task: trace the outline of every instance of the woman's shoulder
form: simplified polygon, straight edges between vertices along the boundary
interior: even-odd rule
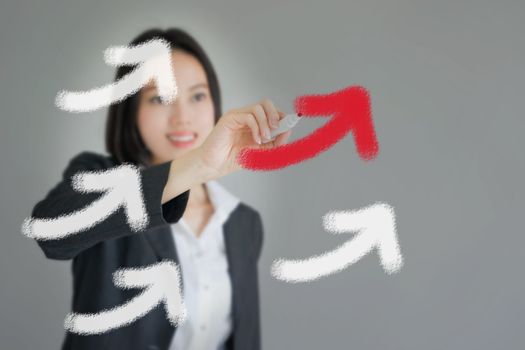
[[[71,162],[75,162],[96,163],[110,163],[114,162],[114,158],[113,157],[106,154],[94,152],[92,151],[81,151],[71,158]]]
[[[256,220],[261,218],[259,211],[250,205],[242,201],[241,200],[233,212],[235,212],[240,216],[246,217],[250,220]]]
[[[64,172],[64,176],[67,177],[79,171],[93,171],[106,169],[111,167],[117,165],[116,159],[112,156],[104,154],[91,151],[81,151],[72,157],[69,161]]]

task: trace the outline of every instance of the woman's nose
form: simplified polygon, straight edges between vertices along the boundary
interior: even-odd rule
[[[174,126],[181,125],[185,125],[189,124],[190,120],[188,111],[187,110],[182,104],[178,102],[174,102],[171,106],[170,111],[169,109],[170,117],[170,123]]]

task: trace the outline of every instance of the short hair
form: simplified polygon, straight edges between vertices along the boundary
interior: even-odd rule
[[[106,151],[120,163],[128,162],[137,165],[151,166],[151,159],[152,155],[145,145],[140,135],[137,123],[137,115],[140,99],[140,90],[121,101],[113,104],[109,108],[106,123],[105,139]],[[137,45],[158,38],[163,39],[168,42],[172,50],[176,49],[181,50],[195,57],[202,65],[206,74],[209,88],[214,107],[214,119],[216,124],[222,114],[221,105],[221,95],[219,83],[214,69],[207,55],[201,46],[192,36],[182,29],[178,28],[169,28],[165,30],[154,28],[143,32],[131,41],[130,45]],[[115,81],[119,80],[135,68],[131,66],[120,66],[116,71]]]

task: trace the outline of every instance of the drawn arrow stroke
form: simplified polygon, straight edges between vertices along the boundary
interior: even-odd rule
[[[40,240],[51,240],[60,239],[70,235],[82,232],[101,222],[122,206],[125,210],[127,221],[133,231],[138,231],[144,229],[149,221],[142,193],[141,174],[135,166],[129,164],[125,164],[105,171],[79,172],[72,177],[72,188],[81,193],[98,192],[106,192],[100,198],[83,209],[55,218],[46,218],[42,219],[32,218],[26,218],[22,226],[22,231],[26,236]]]
[[[113,275],[114,284],[121,289],[144,288],[142,292],[124,304],[98,313],[86,314],[70,313],[65,317],[64,327],[72,333],[83,334],[98,334],[127,325],[145,315],[160,303],[163,302],[169,322],[176,326],[183,323],[187,318],[187,309],[181,297],[180,278],[179,268],[175,262],[169,261],[162,262],[142,268],[125,268],[117,270]]]
[[[115,66],[137,64],[136,68],[116,82],[87,91],[74,92],[70,91],[61,91],[57,94],[55,102],[56,106],[63,110],[75,113],[93,111],[123,100],[129,95],[135,93],[152,79],[156,82],[158,92],[163,102],[168,103],[174,100],[177,94],[177,86],[172,68],[170,44],[163,39],[154,39],[145,43],[134,46],[122,46],[110,47],[104,51],[104,59],[107,64]]]
[[[362,159],[367,161],[375,158],[379,152],[379,148],[373,124],[370,97],[368,92],[363,86],[350,86],[334,93],[318,95],[306,95],[295,98],[295,111],[304,118],[324,117],[329,119],[325,124],[310,134],[293,142],[270,148],[246,148],[239,152],[238,161],[245,169],[270,171],[290,166],[310,159],[327,150],[345,137],[352,130],[358,154]]]
[[[379,202],[356,211],[333,211],[326,214],[323,218],[323,225],[326,231],[338,234],[352,232],[357,232],[356,236],[332,251],[305,259],[296,260],[276,259],[272,265],[272,275],[278,279],[293,283],[311,281],[340,271],[356,262],[375,248],[377,248],[382,266],[387,273],[395,273],[404,265],[397,238],[394,208],[385,203]]]

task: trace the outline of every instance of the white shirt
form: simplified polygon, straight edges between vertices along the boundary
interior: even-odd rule
[[[170,350],[222,350],[232,330],[232,291],[224,240],[223,225],[231,213],[241,201],[216,181],[208,181],[205,185],[215,210],[198,239],[182,217],[177,223],[171,225],[179,260],[183,283],[183,301],[187,310],[187,320],[178,327],[172,340]]]

